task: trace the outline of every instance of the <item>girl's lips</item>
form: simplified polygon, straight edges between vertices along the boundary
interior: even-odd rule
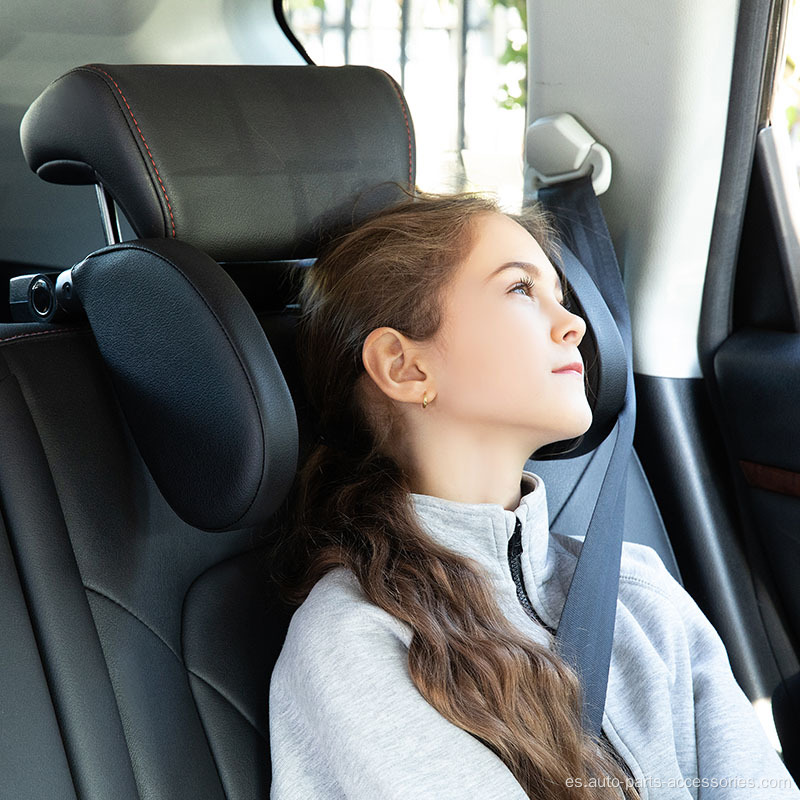
[[[558,370],[552,371],[557,374],[575,374],[582,377],[583,372],[583,368],[582,364],[576,362],[566,365]]]

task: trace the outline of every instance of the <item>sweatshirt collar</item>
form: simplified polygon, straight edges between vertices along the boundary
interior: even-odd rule
[[[516,510],[508,510],[498,503],[465,503],[418,493],[410,493],[413,506],[424,530],[436,541],[456,553],[477,560],[496,580],[511,581],[508,559],[508,542],[514,532],[517,518],[520,522],[523,556],[528,562],[536,584],[541,587],[553,573],[554,559],[551,551],[546,493],[543,479],[534,473],[524,470],[521,479],[521,498]]]

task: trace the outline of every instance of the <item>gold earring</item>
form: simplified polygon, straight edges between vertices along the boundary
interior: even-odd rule
[[[427,397],[427,393],[424,393],[423,397],[423,401],[422,404],[423,408],[426,408],[428,403]]]

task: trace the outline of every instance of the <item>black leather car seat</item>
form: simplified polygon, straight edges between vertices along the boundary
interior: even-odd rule
[[[311,256],[325,231],[398,196],[396,185],[364,194],[355,211],[351,199],[383,179],[407,184],[413,173],[413,132],[401,97],[388,75],[371,69],[99,67],[78,69],[53,83],[30,109],[22,128],[23,150],[42,176],[68,182],[102,181],[143,238],[94,253],[71,272],[90,323],[4,325],[0,350],[4,367],[0,416],[5,455],[0,466],[0,499],[10,545],[2,562],[20,578],[7,606],[17,614],[7,640],[15,655],[2,676],[3,707],[18,711],[2,728],[3,791],[14,797],[152,798],[266,798],[269,786],[267,703],[270,670],[280,648],[288,620],[266,582],[262,546],[270,515],[288,492],[298,457],[296,406],[272,351],[278,352],[291,379],[292,285],[285,281],[286,264],[262,262]],[[263,300],[261,325],[232,279],[194,244],[237,264],[239,280]],[[13,668],[24,654],[28,668]]]
[[[6,652],[0,690],[12,724],[0,726],[0,776],[11,797],[266,798],[269,784],[267,701],[269,671],[280,648],[288,619],[266,582],[261,545],[312,433],[295,358],[293,277],[315,253],[321,238],[398,196],[387,180],[414,185],[414,129],[401,92],[385,73],[367,68],[92,66],[63,75],[43,92],[23,120],[23,147],[30,166],[48,181],[104,184],[143,240],[101,250],[75,271],[75,283],[91,322],[5,324],[0,332],[0,428],[5,446],[0,465],[0,499],[6,531],[0,542]],[[573,459],[528,463],[546,481],[554,529],[583,531],[609,455],[606,441],[592,453]],[[651,544],[677,577],[678,572],[655,502],[634,453],[628,483],[626,538]],[[238,445],[254,435],[262,451],[237,460]],[[244,402],[241,387],[250,384],[254,394]],[[248,307],[229,275],[249,298]]]

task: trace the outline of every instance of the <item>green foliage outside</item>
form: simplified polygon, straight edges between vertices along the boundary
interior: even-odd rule
[[[525,108],[527,103],[527,69],[525,69],[525,77],[519,82],[519,91],[513,91],[506,82],[500,88],[502,95],[498,105],[504,108],[511,109],[520,107]],[[517,46],[510,38],[506,44],[506,48],[499,60],[500,64],[521,63],[527,67],[528,51],[528,46],[527,42]],[[519,14],[523,30],[527,31],[527,11],[526,0],[491,0],[492,8],[499,6],[516,9]]]
[[[325,0],[285,0],[285,7],[292,10],[308,8],[312,7],[317,8],[324,12],[325,8]]]

